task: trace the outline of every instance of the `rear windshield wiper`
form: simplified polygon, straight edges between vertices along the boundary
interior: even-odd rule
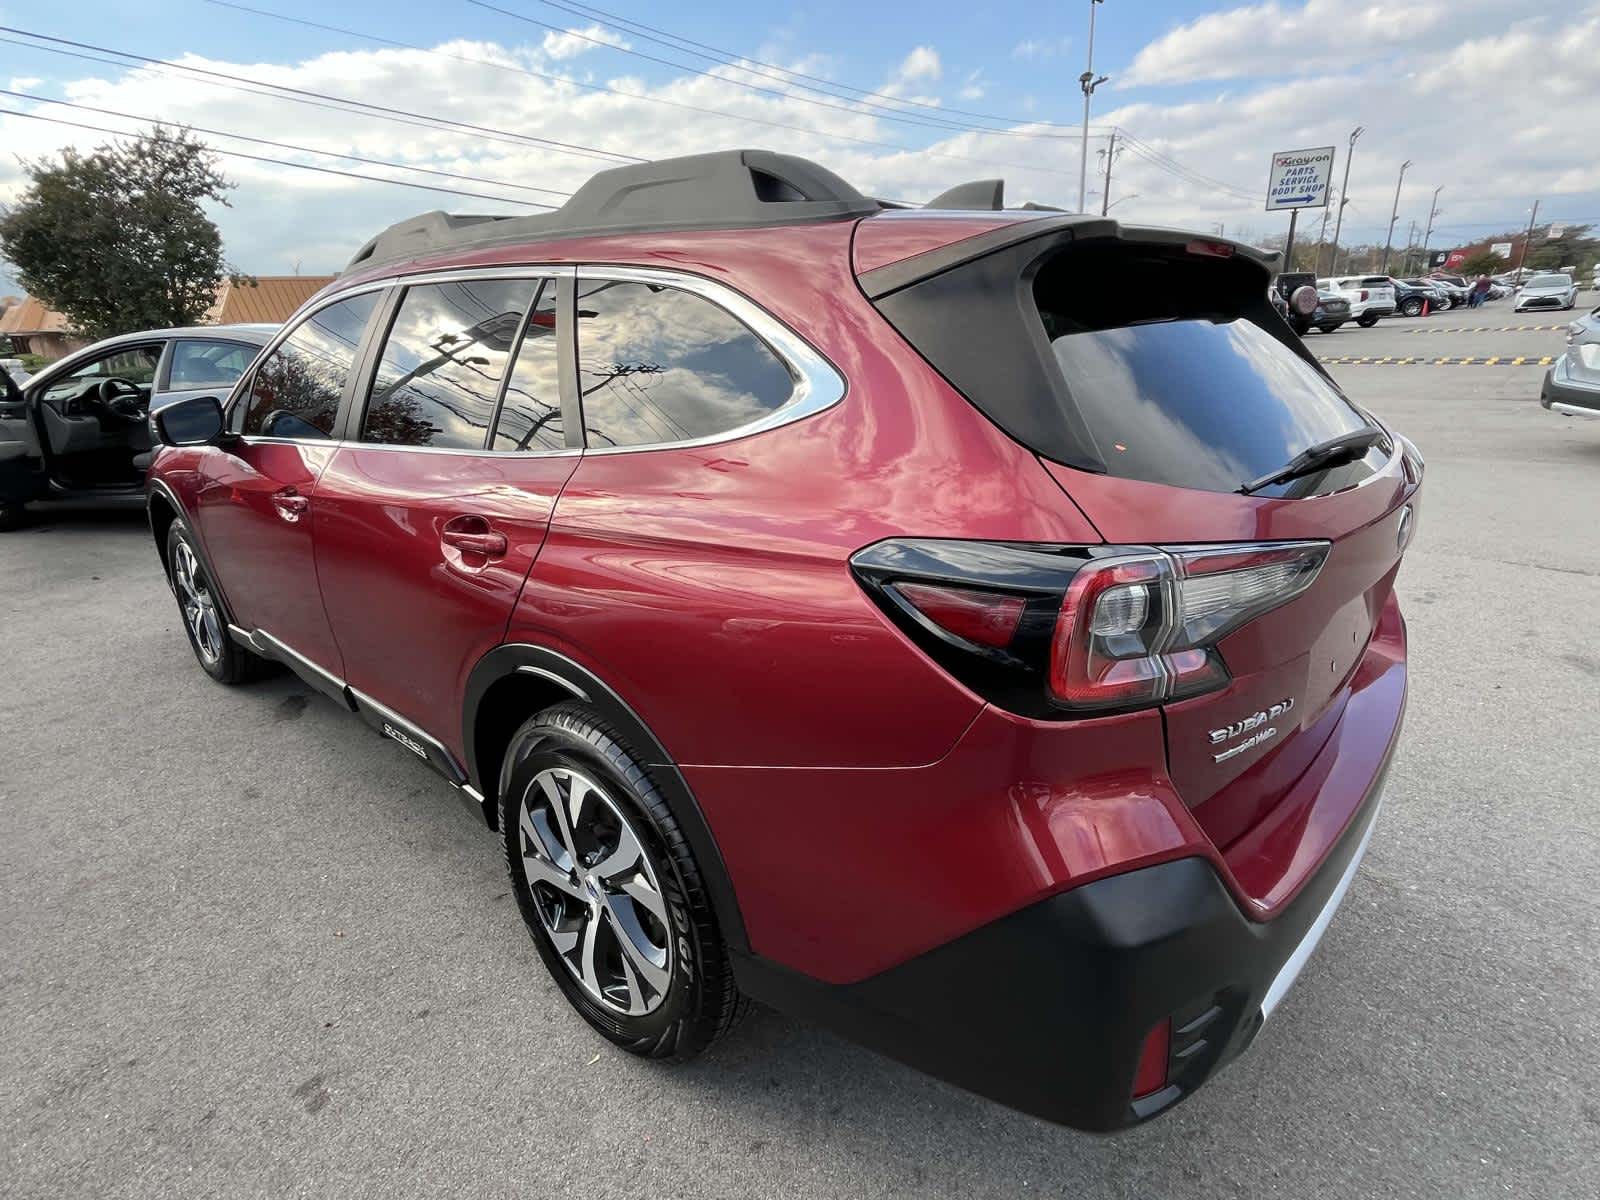
[[[1248,495],[1275,484],[1289,481],[1338,464],[1356,459],[1374,446],[1387,441],[1389,435],[1382,427],[1370,426],[1365,428],[1316,443],[1297,454],[1285,465],[1238,488],[1238,493]]]

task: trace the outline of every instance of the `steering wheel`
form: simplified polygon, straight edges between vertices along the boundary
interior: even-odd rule
[[[143,422],[145,397],[139,386],[126,378],[118,377],[109,377],[97,385],[95,394],[101,408],[128,422]]]

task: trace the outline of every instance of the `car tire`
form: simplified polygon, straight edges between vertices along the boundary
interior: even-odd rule
[[[1311,325],[1299,322],[1291,322],[1291,327],[1296,334],[1303,338],[1309,331]]]
[[[1363,328],[1370,328],[1376,325],[1379,319],[1376,315],[1368,314],[1364,314],[1356,319],[1356,323]]]
[[[1338,322],[1333,324],[1326,324],[1318,325],[1317,328],[1324,334],[1330,334],[1334,332],[1341,326]]]
[[[605,1038],[636,1056],[673,1062],[691,1059],[727,1033],[744,1014],[748,1003],[737,987],[700,867],[660,790],[624,737],[587,705],[571,701],[543,711],[520,727],[507,749],[500,779],[500,824],[507,864],[518,906],[544,965],[573,1008]]]
[[[1401,306],[1401,312],[1408,317],[1415,317],[1420,316],[1422,312],[1423,304],[1421,300],[1416,298],[1410,298],[1403,302]]]
[[[0,504],[0,532],[10,532],[22,528],[27,522],[29,514],[24,504],[5,502]]]
[[[248,682],[272,672],[272,664],[234,641],[228,631],[226,618],[216,599],[212,581],[185,522],[180,518],[173,521],[167,533],[166,560],[169,583],[177,601],[184,630],[199,665],[213,679],[220,683],[232,685]]]

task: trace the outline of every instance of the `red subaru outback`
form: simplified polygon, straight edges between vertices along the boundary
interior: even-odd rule
[[[201,667],[230,684],[276,659],[472,796],[501,836],[520,908],[547,968],[578,1012],[607,1038],[641,1056],[683,1059],[727,1031],[750,996],[813,1018],[938,1076],[1032,1114],[1090,1130],[1122,1128],[1169,1108],[1249,1044],[1304,964],[1350,883],[1373,827],[1406,696],[1406,638],[1393,583],[1416,516],[1422,463],[1412,446],[1344,397],[1268,304],[1268,258],[1229,241],[1039,210],[1000,211],[995,189],[960,188],[924,210],[893,210],[805,160],[746,150],[631,166],[597,175],[554,214],[511,219],[427,215],[386,230],[288,324],[227,397],[191,399],[162,410],[148,499],[151,526]]]

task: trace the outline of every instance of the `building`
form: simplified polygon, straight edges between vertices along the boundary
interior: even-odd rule
[[[227,279],[218,287],[215,300],[202,319],[201,324],[282,323],[308,299],[336,278],[328,275],[304,276],[249,276],[236,283]],[[0,314],[0,338],[9,338],[13,353],[37,355],[47,360],[58,359],[88,343],[71,335],[67,317],[26,296]]]
[[[62,314],[46,308],[42,303],[29,296],[8,307],[0,320],[0,338],[9,338],[12,351],[17,354],[34,354],[46,359],[59,358],[88,343],[70,336],[67,318]]]
[[[329,275],[305,276],[304,275],[245,277],[239,284],[227,279],[219,286],[215,301],[202,320],[206,324],[282,323],[307,300],[337,277]]]

